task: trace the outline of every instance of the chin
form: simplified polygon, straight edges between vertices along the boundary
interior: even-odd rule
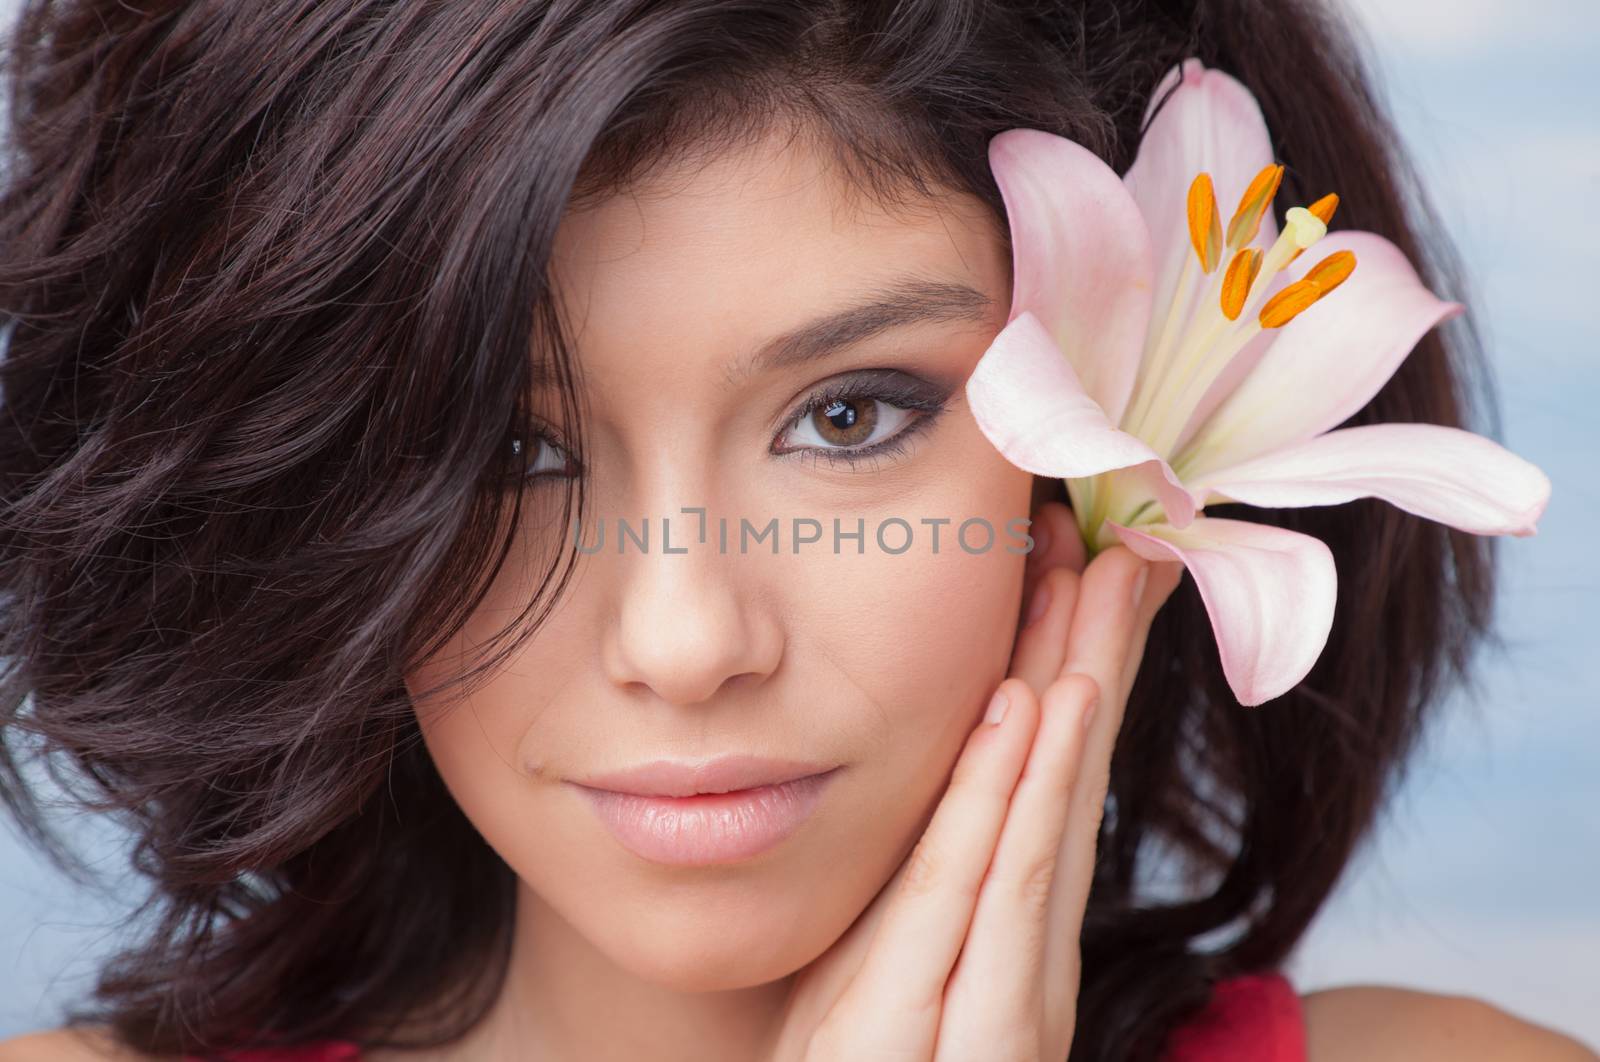
[[[791,911],[768,910],[764,916],[747,912],[737,916],[710,909],[682,919],[661,918],[657,912],[625,918],[610,918],[595,943],[617,964],[642,979],[679,992],[723,991],[754,987],[784,978],[802,968],[828,946],[815,921]]]

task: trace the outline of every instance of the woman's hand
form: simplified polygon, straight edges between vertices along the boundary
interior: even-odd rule
[[[1102,551],[1088,567],[1069,509],[1055,502],[1042,508],[1032,526],[1037,543],[1027,567],[1022,623],[1008,673],[995,698],[1008,706],[999,726],[976,725],[954,767],[950,781],[916,847],[855,923],[828,951],[798,973],[769,1062],[1030,1062],[1067,1057],[1074,1033],[1080,968],[1080,937],[1115,739],[1151,621],[1182,576],[1180,564],[1145,562],[1121,546]]]

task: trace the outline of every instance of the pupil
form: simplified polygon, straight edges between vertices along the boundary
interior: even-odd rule
[[[835,399],[818,408],[813,415],[813,420],[820,435],[831,445],[838,447],[849,447],[858,445],[872,436],[877,421],[876,401],[872,399],[857,400]]]

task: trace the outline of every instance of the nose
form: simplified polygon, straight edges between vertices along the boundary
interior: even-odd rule
[[[602,655],[609,679],[621,688],[647,689],[669,704],[686,705],[707,701],[726,685],[746,675],[754,682],[775,672],[783,653],[783,633],[764,596],[752,582],[751,558],[719,552],[714,534],[705,544],[690,538],[686,552],[664,552],[654,540],[643,553],[629,540],[624,556],[610,558],[622,566],[619,620],[608,629]],[[672,520],[673,550],[678,549],[679,520]]]

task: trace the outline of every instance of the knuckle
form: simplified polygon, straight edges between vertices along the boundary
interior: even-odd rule
[[[1066,673],[1055,680],[1046,695],[1055,704],[1084,704],[1101,697],[1101,684],[1090,674],[1075,671]]]
[[[923,839],[914,848],[908,859],[901,887],[903,894],[914,897],[924,895],[936,888],[943,873],[943,857],[935,851],[936,846]]]
[[[1034,912],[1046,910],[1054,890],[1058,852],[1052,851],[1046,855],[1033,860],[1023,868],[1014,886],[1017,901],[1028,911]]]

